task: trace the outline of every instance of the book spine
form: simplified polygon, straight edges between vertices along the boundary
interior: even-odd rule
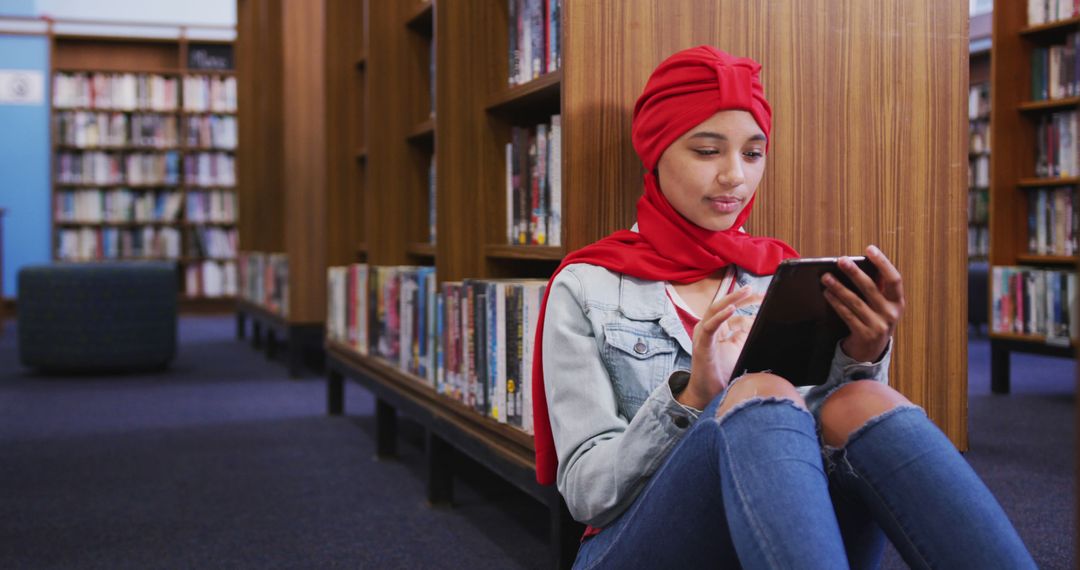
[[[474,289],[473,319],[475,328],[473,336],[474,360],[474,372],[475,380],[473,386],[475,410],[487,416],[488,410],[487,385],[488,381],[487,358],[487,284],[483,282],[476,282]]]

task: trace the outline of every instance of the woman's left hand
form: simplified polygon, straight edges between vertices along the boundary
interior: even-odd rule
[[[901,274],[877,247],[870,245],[866,250],[867,258],[877,267],[879,278],[877,284],[849,258],[841,258],[839,265],[866,299],[865,301],[831,275],[825,274],[822,279],[825,289],[825,297],[852,332],[841,344],[843,351],[850,357],[861,362],[875,362],[885,351],[905,306]]]

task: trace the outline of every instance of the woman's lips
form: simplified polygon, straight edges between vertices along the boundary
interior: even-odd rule
[[[742,203],[742,199],[731,196],[721,196],[723,197],[709,198],[707,199],[714,211],[723,214],[730,214],[738,211]]]

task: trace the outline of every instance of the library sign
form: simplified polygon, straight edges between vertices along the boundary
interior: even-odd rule
[[[0,69],[0,105],[44,105],[44,75],[41,71],[32,70]]]
[[[222,71],[229,71],[233,70],[233,55],[231,46],[227,45],[206,45],[190,45],[188,53],[188,70]]]

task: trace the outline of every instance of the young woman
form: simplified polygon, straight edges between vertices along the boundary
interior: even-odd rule
[[[777,375],[760,373],[728,378],[776,265],[797,252],[779,240],[752,237],[742,231],[766,165],[772,115],[754,61],[704,46],[676,53],[655,69],[634,109],[632,142],[647,170],[636,225],[570,255],[550,282],[537,340],[534,379],[537,473],[540,483],[556,483],[574,518],[589,525],[575,565],[581,568],[740,567],[757,568],[876,568],[887,535],[911,567],[1034,568],[1034,563],[1001,507],[947,438],[910,401],[887,385],[892,333],[905,306],[901,275],[881,251],[871,245],[865,252],[881,274],[876,283],[847,259],[840,265],[867,300],[830,278],[824,281],[827,299],[852,331],[837,347],[826,383],[798,389]]]

